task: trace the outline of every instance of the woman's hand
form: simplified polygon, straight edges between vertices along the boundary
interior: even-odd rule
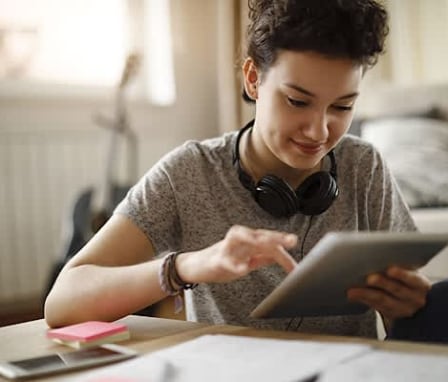
[[[385,274],[373,274],[369,275],[366,282],[368,287],[362,288],[351,288],[347,293],[349,300],[366,304],[373,309],[377,310],[383,318],[386,328],[389,329],[395,319],[409,317],[413,316],[418,310],[425,306],[427,294],[431,287],[431,283],[427,278],[416,271],[402,268],[395,266],[388,269]]]
[[[253,229],[242,226],[232,226],[223,240],[201,251],[181,254],[177,257],[176,268],[181,278],[186,282],[196,283],[207,282],[226,282],[234,280],[246,275],[256,269],[270,264],[277,263],[288,273],[295,267],[296,263],[287,250],[297,246],[297,235],[262,229]]]

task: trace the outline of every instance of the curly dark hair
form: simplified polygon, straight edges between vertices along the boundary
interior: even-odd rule
[[[378,61],[378,55],[384,51],[384,42],[389,30],[387,12],[381,4],[374,0],[248,0],[249,10],[249,24],[247,30],[247,56],[251,57],[261,73],[266,72],[275,61],[278,50],[311,51],[331,57],[352,59],[367,68],[372,66]]]

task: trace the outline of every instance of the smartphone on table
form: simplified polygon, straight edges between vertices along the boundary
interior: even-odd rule
[[[0,375],[10,379],[23,379],[81,369],[128,359],[137,355],[137,351],[116,345],[104,345],[100,346],[67,352],[56,353],[48,355],[11,361],[0,361]]]

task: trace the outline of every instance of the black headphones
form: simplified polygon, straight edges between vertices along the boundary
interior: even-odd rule
[[[329,172],[325,171],[319,171],[309,176],[295,191],[285,181],[274,175],[265,175],[255,184],[252,178],[243,169],[240,162],[239,149],[240,140],[244,132],[253,127],[254,120],[252,120],[240,130],[237,136],[233,156],[233,163],[237,169],[240,182],[246,189],[250,191],[257,203],[265,210],[275,217],[279,218],[284,217],[290,217],[299,212],[305,215],[317,215],[322,213],[328,209],[339,194],[337,183],[337,167],[334,153],[331,150],[328,154],[331,161],[331,168]]]

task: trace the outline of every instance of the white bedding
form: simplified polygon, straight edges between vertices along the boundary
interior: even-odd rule
[[[423,232],[448,233],[448,208],[441,208],[425,209],[413,209],[412,212],[413,217],[419,230]],[[448,246],[422,269],[422,272],[432,280],[435,281],[448,278]]]
[[[387,85],[382,88],[370,88],[365,92],[358,105],[358,116],[362,120],[372,122],[370,128],[360,125],[361,135],[385,151],[385,157],[388,162],[402,189],[403,194],[412,208],[411,212],[420,231],[427,232],[448,233],[448,152],[448,84],[439,85],[416,85],[409,87]],[[433,280],[448,278],[448,247],[422,269]],[[437,208],[420,208],[416,206],[437,206]]]
[[[412,215],[419,229],[423,232],[448,232],[448,207],[444,208],[430,208],[412,209]]]
[[[384,156],[402,191],[404,197],[410,207],[448,207],[448,121],[429,118],[401,117],[399,118],[381,118],[363,123],[361,127],[362,137],[376,146]]]

